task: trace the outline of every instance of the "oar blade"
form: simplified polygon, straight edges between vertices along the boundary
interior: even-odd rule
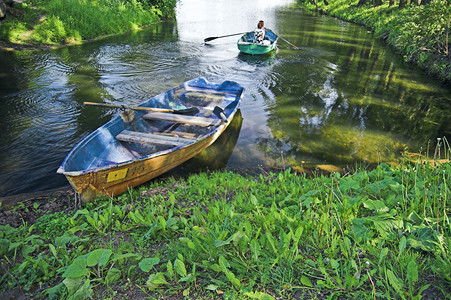
[[[208,42],[218,38],[219,37],[207,37],[209,38],[205,38],[204,41],[204,42]]]
[[[190,107],[190,108],[174,110],[173,113],[175,114],[190,115],[194,115],[198,113],[199,113],[199,109],[196,107]]]

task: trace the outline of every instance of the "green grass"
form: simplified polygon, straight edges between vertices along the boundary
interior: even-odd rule
[[[0,28],[0,39],[8,42],[29,44],[38,43],[52,45],[75,43],[136,29],[157,22],[162,18],[170,17],[175,6],[175,0],[163,1],[164,6],[159,8],[145,4],[136,0],[125,1],[119,0],[99,0],[95,1],[81,0],[31,0],[26,3],[18,4],[16,8],[23,11],[23,17],[6,19]]]
[[[404,57],[405,61],[414,63],[425,69],[431,74],[446,82],[451,82],[451,60],[450,43],[451,7],[448,0],[434,0],[428,5],[417,6],[412,4],[403,9],[399,9],[396,5],[389,7],[387,0],[380,6],[365,5],[357,8],[358,1],[336,0],[330,0],[327,7],[322,1],[318,1],[318,6],[326,13],[339,18],[361,24],[373,31],[376,36],[383,39]],[[317,9],[309,1],[302,0],[298,1],[310,9]]]
[[[0,293],[18,287],[33,294],[41,287],[41,297],[81,299],[90,297],[104,299],[132,291],[151,297],[185,296],[189,298],[259,299],[290,298],[416,299],[428,293],[442,298],[450,295],[451,245],[450,204],[451,162],[434,166],[419,161],[412,163],[406,161],[395,167],[380,163],[374,170],[358,169],[349,174],[317,175],[311,178],[287,171],[247,178],[231,172],[200,173],[177,181],[172,179],[128,192],[118,197],[98,199],[72,214],[60,213],[44,215],[34,224],[24,224],[16,228],[0,226],[0,265],[3,272],[0,278]]]

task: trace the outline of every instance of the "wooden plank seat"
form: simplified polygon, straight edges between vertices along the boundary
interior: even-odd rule
[[[177,123],[182,123],[190,125],[206,126],[219,126],[223,122],[219,119],[215,119],[195,116],[190,116],[170,113],[154,112],[150,112],[143,115],[143,118],[149,120],[156,120],[169,121]]]
[[[147,133],[134,131],[123,130],[123,131],[119,133],[116,137],[117,140],[127,142],[144,143],[168,145],[180,146],[188,143],[193,142],[193,139],[182,138],[151,133]]]

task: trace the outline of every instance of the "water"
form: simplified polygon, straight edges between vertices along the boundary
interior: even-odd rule
[[[58,188],[69,185],[64,176],[54,173],[74,144],[119,112],[114,110],[82,106],[84,101],[103,102],[115,104],[138,104],[152,96],[197,76],[203,76],[212,81],[235,80],[246,88],[238,121],[217,145],[190,163],[195,168],[266,168],[290,165],[302,168],[321,164],[351,165],[355,162],[371,163],[396,159],[404,149],[424,153],[429,145],[435,145],[436,137],[450,137],[451,89],[428,78],[425,73],[408,65],[364,28],[325,16],[315,16],[298,9],[288,0],[250,2],[233,0],[210,1],[206,0],[181,0],[177,8],[177,21],[161,23],[143,30],[87,44],[48,51],[0,53],[0,196]],[[241,55],[235,46],[239,36],[217,39],[205,46],[203,39],[210,36],[218,36],[252,30],[260,19],[265,20],[265,25],[302,49],[297,51],[280,39],[278,51],[262,57]]]

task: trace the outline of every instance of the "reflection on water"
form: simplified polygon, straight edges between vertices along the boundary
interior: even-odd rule
[[[76,143],[120,111],[83,106],[83,101],[103,102],[115,104],[136,104],[194,77],[203,76],[212,81],[235,80],[246,88],[241,107],[241,118],[236,141],[226,143],[234,146],[221,161],[220,167],[244,168],[289,165],[350,164],[356,161],[369,163],[394,160],[403,149],[426,152],[427,144],[439,137],[450,136],[451,90],[428,79],[424,73],[407,65],[363,28],[328,17],[311,15],[295,7],[291,0],[263,0],[256,6],[253,2],[239,1],[180,0],[177,9],[177,22],[164,22],[146,29],[92,43],[42,52],[12,52],[0,53],[0,196],[67,186],[64,176],[54,173],[62,161]],[[279,50],[264,56],[241,55],[235,46],[239,36],[217,39],[205,46],[203,39],[210,36],[218,36],[252,30],[259,19],[264,19],[267,26],[301,49],[297,50],[279,39]],[[196,159],[189,163],[203,169],[206,164]],[[209,169],[215,169],[214,161],[206,159]]]
[[[212,171],[221,169],[226,167],[231,156],[235,148],[240,132],[243,121],[240,109],[239,108],[234,117],[227,128],[215,142],[196,156],[174,169],[163,175],[164,177],[171,176],[186,175],[186,174],[198,171]]]

